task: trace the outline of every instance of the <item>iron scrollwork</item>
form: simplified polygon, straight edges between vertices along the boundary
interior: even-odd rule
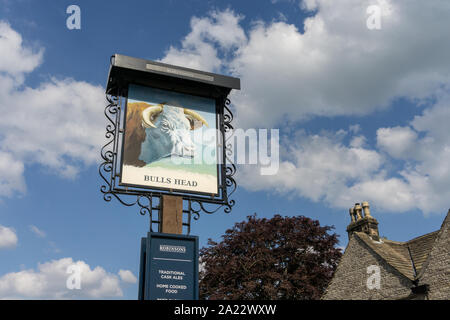
[[[100,190],[103,194],[103,199],[109,203],[113,197],[118,200],[121,204],[130,207],[137,204],[140,207],[139,212],[142,216],[148,214],[150,218],[150,231],[153,231],[153,225],[159,223],[159,219],[154,219],[153,214],[155,210],[159,210],[159,206],[154,205],[154,198],[151,193],[141,194],[133,192],[116,190],[117,180],[119,176],[118,169],[118,164],[119,136],[123,131],[120,126],[120,121],[123,99],[121,94],[118,88],[113,88],[105,95],[108,103],[105,108],[104,113],[108,121],[106,128],[105,138],[108,140],[101,150],[101,156],[103,161],[99,167],[99,174],[103,181]],[[127,195],[136,197],[133,201],[128,201],[122,198]]]

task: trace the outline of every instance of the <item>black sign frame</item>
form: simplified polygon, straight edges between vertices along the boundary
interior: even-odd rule
[[[103,181],[101,188],[104,200],[110,202],[113,197],[126,206],[139,205],[141,215],[150,214],[150,231],[153,231],[152,224],[160,224],[159,217],[153,218],[153,212],[160,209],[159,201],[163,195],[181,196],[188,203],[183,212],[187,214],[187,220],[182,224],[188,228],[187,232],[189,235],[191,218],[198,219],[201,211],[211,214],[223,208],[226,213],[230,213],[235,203],[230,197],[237,188],[236,182],[233,177],[236,171],[236,167],[230,159],[232,153],[231,146],[227,141],[228,134],[232,132],[233,128],[231,124],[233,116],[229,107],[230,103],[228,95],[232,89],[240,89],[240,80],[236,78],[175,66],[153,61],[141,59],[116,54],[111,57],[106,92],[107,105],[104,112],[108,122],[105,136],[107,140],[101,151],[103,161],[99,167],[99,173]],[[219,179],[218,194],[207,194],[196,192],[166,190],[159,188],[124,185],[120,183],[121,177],[122,152],[126,106],[129,84],[133,84],[198,96],[213,98],[216,102],[216,109],[218,121],[217,128],[220,132],[219,143],[220,148]],[[130,201],[130,196],[135,198]]]
[[[216,167],[218,179],[217,180],[217,192],[212,194],[212,193],[201,192],[197,191],[187,191],[161,187],[143,187],[139,185],[134,184],[126,183],[122,181],[122,174],[119,175],[119,186],[123,186],[129,188],[140,188],[154,190],[152,189],[158,190],[165,191],[172,195],[182,195],[187,194],[200,195],[213,198],[220,197],[220,191],[221,187],[227,182],[225,181],[220,181],[224,178],[223,169],[223,161],[219,158],[223,156],[217,152],[216,157],[217,163]],[[220,122],[219,117],[222,107],[220,99],[214,99],[215,103],[215,112],[216,118],[215,120],[216,128],[220,128],[219,124]],[[123,130],[126,131],[126,119],[128,104],[128,97],[125,102],[124,111]],[[216,139],[216,145],[221,147],[223,137],[217,136]],[[122,143],[121,153],[123,156],[124,152],[125,143]],[[121,157],[120,162],[120,167],[123,168],[123,157]],[[133,82],[128,85],[134,84]],[[153,86],[148,88],[154,88]]]

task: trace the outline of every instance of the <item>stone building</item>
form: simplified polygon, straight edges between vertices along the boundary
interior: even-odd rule
[[[440,229],[405,242],[398,242],[379,237],[378,222],[370,213],[369,203],[363,201],[362,204],[357,203],[350,211],[351,222],[347,228],[349,242],[336,271],[325,292],[321,299],[327,300],[342,299],[359,299],[364,300],[377,299],[387,299],[391,300],[404,299],[450,299],[450,209]]]

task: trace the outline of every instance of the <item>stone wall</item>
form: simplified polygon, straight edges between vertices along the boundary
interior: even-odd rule
[[[450,223],[450,215],[447,215],[431,251],[430,255],[424,265],[424,271],[423,275],[419,275],[420,279],[419,284],[428,284],[429,286],[428,299],[437,300],[446,300],[450,299]]]
[[[357,236],[352,235],[345,252],[339,264],[334,276],[322,298],[325,300],[353,300],[357,299],[366,300],[371,300],[400,299],[408,296],[411,292],[412,282],[389,265],[376,254],[361,240]],[[367,286],[367,281],[370,275],[367,272],[367,267],[374,265],[380,267],[380,289],[369,289]]]

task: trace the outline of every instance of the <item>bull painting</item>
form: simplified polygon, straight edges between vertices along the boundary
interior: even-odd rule
[[[191,191],[213,194],[218,194],[219,174],[217,155],[217,124],[216,103],[215,99],[191,95],[138,85],[130,84],[128,93],[125,117],[124,139],[120,180],[121,185],[140,186],[147,188],[161,188],[166,190]]]
[[[174,103],[162,103],[154,105],[143,102],[128,103],[127,120],[127,128],[125,136],[125,141],[124,164],[141,167],[158,160],[169,157],[194,157],[196,150],[191,138],[190,131],[204,126],[208,127],[208,123],[200,114],[193,110],[181,106]]]

